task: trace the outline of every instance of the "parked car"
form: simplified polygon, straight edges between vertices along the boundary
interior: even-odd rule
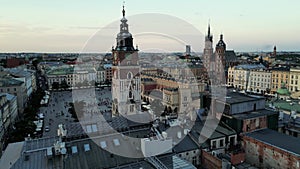
[[[47,132],[51,131],[50,130],[49,126],[45,126],[45,131]]]

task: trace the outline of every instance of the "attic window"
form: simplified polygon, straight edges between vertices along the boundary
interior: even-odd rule
[[[90,145],[88,144],[84,144],[84,148],[85,152],[90,151]]]
[[[71,147],[72,151],[72,155],[73,154],[79,153],[78,152],[77,146],[73,146]]]

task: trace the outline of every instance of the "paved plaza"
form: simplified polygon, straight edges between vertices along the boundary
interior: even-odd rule
[[[94,118],[92,116],[100,116],[100,114],[111,113],[111,92],[110,88],[104,89],[87,88],[85,89],[79,89],[71,91],[53,91],[52,90],[48,105],[49,106],[41,107],[39,111],[45,115],[44,119],[43,136],[41,137],[49,137],[57,135],[57,129],[59,124],[64,124],[73,123],[75,119],[71,117],[73,116],[67,111],[70,107],[69,103],[74,103],[77,101],[85,101],[85,106],[83,109],[84,117]],[[49,131],[45,131],[45,128],[49,126]],[[79,111],[75,109],[76,112]]]

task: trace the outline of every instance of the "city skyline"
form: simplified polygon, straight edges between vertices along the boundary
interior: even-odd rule
[[[141,3],[135,0],[126,0],[126,9],[129,22],[133,34],[136,34],[135,29],[136,22],[130,17],[141,16],[146,13],[152,13],[168,15],[186,22],[190,24],[201,33],[194,36],[203,36],[196,45],[191,44],[194,52],[202,52],[204,43],[203,38],[206,33],[209,20],[214,38],[214,44],[218,41],[220,33],[224,33],[224,40],[228,45],[228,49],[233,49],[237,51],[272,51],[274,45],[276,45],[278,51],[299,51],[300,49],[297,45],[299,42],[295,35],[300,28],[300,23],[294,22],[300,19],[300,13],[296,7],[300,5],[298,1],[280,2],[265,1],[261,2],[256,1],[246,2],[233,1],[225,2],[210,1],[204,2],[192,1],[188,3],[181,1],[177,2],[165,1],[154,1]],[[42,2],[32,0],[24,2],[5,1],[1,4],[3,8],[0,13],[0,52],[81,52],[88,40],[98,31],[114,23],[118,23],[121,17],[122,1],[108,1],[104,2],[94,1],[89,1],[89,3],[65,1],[63,2],[58,1]],[[118,28],[112,27],[109,37],[114,37],[118,31]],[[106,46],[99,46],[99,52],[107,52],[111,49]],[[174,47],[174,51],[184,51],[184,45]],[[166,41],[162,41],[160,45],[163,49]],[[136,38],[139,45],[145,42]],[[182,40],[191,41],[188,38]],[[144,48],[140,48],[142,52]],[[110,46],[113,44],[106,44]]]

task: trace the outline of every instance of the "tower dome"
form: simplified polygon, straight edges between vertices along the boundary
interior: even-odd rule
[[[220,37],[220,39],[216,46],[216,48],[222,48],[226,49],[226,45],[224,41],[223,40],[223,34],[221,34]]]
[[[133,46],[133,40],[132,35],[129,31],[129,27],[127,23],[128,20],[126,19],[125,14],[125,8],[123,4],[123,11],[122,9],[123,16],[121,20],[120,20],[121,22],[120,27],[120,31],[117,36],[117,45],[115,49],[116,50],[131,51],[135,50]]]

